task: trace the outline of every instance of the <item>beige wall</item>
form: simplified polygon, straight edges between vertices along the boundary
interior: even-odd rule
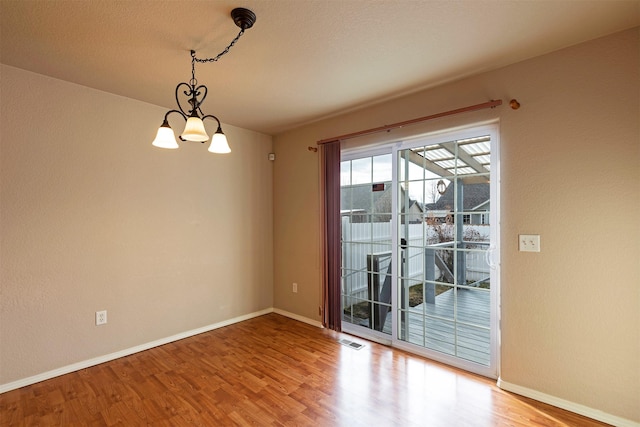
[[[501,198],[502,316],[501,379],[507,383],[628,420],[640,421],[640,194],[640,93],[639,28],[572,47],[478,76],[317,123],[276,136],[274,147],[278,157],[274,172],[274,287],[275,307],[317,320],[320,301],[318,235],[319,227],[318,158],[306,148],[321,139],[495,99],[517,98],[523,106],[514,112],[507,106],[430,122],[419,131],[432,131],[495,118],[500,119],[501,153]],[[517,234],[541,234],[541,254],[517,252]],[[299,293],[291,293],[291,282],[299,282]]]
[[[227,156],[208,153],[204,144],[186,143],[178,150],[162,150],[150,146],[166,109],[2,65],[1,78],[0,333],[0,385],[69,365],[272,307],[273,303],[272,166],[266,155],[273,149],[271,136],[224,125],[233,152]],[[93,324],[96,310],[108,310],[108,325],[97,327]]]

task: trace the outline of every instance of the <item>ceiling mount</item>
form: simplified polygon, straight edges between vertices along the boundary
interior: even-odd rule
[[[256,20],[256,16],[251,10],[244,8],[236,8],[231,11],[231,16],[237,26],[243,30],[248,29],[252,27]]]

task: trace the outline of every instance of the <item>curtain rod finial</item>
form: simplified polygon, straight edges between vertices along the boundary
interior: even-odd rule
[[[308,151],[313,152],[317,152],[318,150],[318,148],[317,147],[309,146],[308,147]]]
[[[510,99],[510,104],[509,104],[512,109],[516,110],[520,108],[520,104],[516,99],[512,99],[511,101]]]

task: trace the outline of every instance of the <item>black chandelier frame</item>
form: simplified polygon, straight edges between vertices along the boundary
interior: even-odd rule
[[[208,93],[208,89],[204,84],[198,85],[198,81],[195,77],[195,63],[217,62],[223,56],[233,47],[246,30],[252,27],[256,21],[256,16],[251,10],[244,8],[234,8],[231,12],[231,16],[234,22],[240,29],[238,34],[223,51],[214,57],[210,58],[197,58],[195,49],[190,51],[192,60],[191,61],[192,74],[189,82],[182,82],[177,85],[175,89],[175,98],[178,109],[169,110],[165,115],[161,127],[170,127],[168,120],[169,114],[176,113],[186,121],[191,117],[196,117],[203,121],[208,118],[214,119],[217,123],[217,127],[216,134],[223,134],[220,121],[216,116],[209,114],[205,115],[200,108]],[[182,88],[182,95],[187,96],[187,101],[191,108],[184,108],[180,100],[180,94]],[[182,136],[178,136],[181,141],[187,141]],[[206,140],[201,142],[205,144]]]

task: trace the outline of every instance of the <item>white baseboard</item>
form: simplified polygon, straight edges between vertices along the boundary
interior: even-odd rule
[[[497,386],[504,390],[548,404],[560,408],[609,424],[619,427],[640,427],[640,423],[630,420],[612,415],[599,410],[569,401],[528,388],[507,382],[499,378],[497,382]]]
[[[280,309],[274,308],[273,312],[292,319],[320,328],[324,328],[321,322],[302,316]]]
[[[240,316],[217,323],[209,325],[143,344],[116,352],[79,362],[9,383],[0,385],[0,394],[69,373],[90,367],[149,349],[216,329],[260,316],[274,312],[273,308],[266,309]]]

